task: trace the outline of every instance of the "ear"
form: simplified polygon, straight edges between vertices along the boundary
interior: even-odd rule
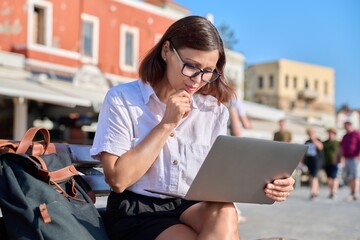
[[[161,56],[165,62],[168,57],[168,55],[170,51],[170,43],[169,41],[165,41],[162,46]]]

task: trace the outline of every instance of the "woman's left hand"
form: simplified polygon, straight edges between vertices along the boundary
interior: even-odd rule
[[[294,188],[293,186],[295,182],[294,178],[290,177],[283,179],[275,179],[272,183],[268,183],[265,188],[265,192],[266,196],[278,202],[285,201],[290,194],[291,190],[292,192]]]

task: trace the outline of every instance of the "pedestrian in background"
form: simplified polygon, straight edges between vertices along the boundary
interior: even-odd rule
[[[229,108],[229,114],[230,114],[229,118],[230,122],[230,133],[232,136],[236,136],[240,137],[241,135],[241,130],[242,128],[246,129],[250,129],[252,126],[251,121],[248,119],[243,101],[239,99],[235,99],[231,101]]]
[[[357,200],[358,196],[357,196],[359,189],[360,165],[360,132],[354,129],[351,122],[347,121],[343,124],[346,132],[342,139],[341,144],[342,162],[344,166],[344,171],[349,182],[349,186],[351,191],[349,198],[349,200]]]
[[[336,138],[336,129],[334,128],[329,128],[327,131],[328,135],[328,139],[327,140],[323,142],[324,162],[324,169],[325,171],[327,176],[327,180],[330,193],[329,194],[329,198],[331,199],[335,198],[337,190],[339,185],[339,181],[337,177],[339,164],[340,162],[340,143]]]
[[[291,142],[292,140],[292,135],[290,131],[286,130],[286,120],[284,119],[280,119],[278,122],[279,126],[279,130],[278,131],[274,133],[273,139],[274,141]]]
[[[313,200],[318,196],[319,192],[319,182],[318,177],[317,175],[322,165],[323,145],[321,141],[316,135],[315,129],[311,128],[308,128],[307,131],[309,138],[304,144],[308,146],[308,149],[305,156],[305,164],[308,168],[310,177],[310,199]]]

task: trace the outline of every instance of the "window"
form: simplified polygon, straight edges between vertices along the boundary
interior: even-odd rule
[[[263,83],[264,85],[263,81],[263,77],[261,76],[259,76],[258,81],[258,88],[261,89],[263,88]]]
[[[126,44],[125,51],[125,65],[132,66],[135,64],[134,53],[134,36],[132,33],[128,32],[126,32],[125,35],[125,46]]]
[[[274,87],[274,79],[273,75],[270,75],[269,78],[269,87],[272,88]]]
[[[34,44],[36,45],[51,46],[52,26],[52,6],[51,2],[38,0],[39,1],[29,3],[28,22],[29,23],[28,28],[28,32],[29,32],[27,41],[29,45]]]
[[[314,88],[317,92],[318,88],[318,81],[319,80],[315,79],[314,84]]]
[[[295,101],[291,101],[290,104],[290,109],[293,110],[296,106],[296,102]]]
[[[41,7],[35,6],[34,5],[33,20],[33,42],[37,44],[45,45],[46,40],[45,39],[45,31],[46,33],[45,26],[45,9]]]
[[[99,31],[99,21],[97,17],[86,14],[82,14],[81,19],[82,17],[81,40],[81,49],[80,49],[82,57],[82,61],[85,62],[92,63],[96,64],[98,61],[98,51],[99,45],[98,47]]]
[[[289,86],[289,77],[287,74],[285,77],[285,88],[288,88]]]
[[[91,57],[93,56],[93,23],[88,21],[83,21],[82,26],[82,46],[81,51],[84,56]]]
[[[328,95],[329,94],[328,83],[326,80],[324,83],[324,95]]]
[[[137,28],[128,26],[126,25],[122,25],[120,31],[121,36],[120,37],[121,44],[120,45],[120,68],[127,71],[135,72],[137,68],[138,55],[139,43],[139,31]]]
[[[309,84],[308,79],[305,79],[304,82],[304,89],[309,89]]]
[[[295,90],[297,87],[297,79],[295,76],[293,79],[293,86]]]
[[[41,0],[26,0],[27,29],[27,36],[26,43],[22,46],[16,48],[21,49],[25,47],[30,50],[32,50],[43,53],[63,57],[69,59],[75,60],[79,60],[81,54],[79,49],[63,49],[59,41],[58,36],[54,38],[53,33],[53,25],[55,26],[53,18],[53,2],[57,1]],[[78,43],[79,45],[82,43]]]

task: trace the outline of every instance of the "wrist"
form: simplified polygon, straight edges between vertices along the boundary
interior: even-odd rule
[[[155,128],[165,133],[165,134],[170,135],[174,130],[176,126],[176,124],[170,123],[164,123],[160,122]]]

